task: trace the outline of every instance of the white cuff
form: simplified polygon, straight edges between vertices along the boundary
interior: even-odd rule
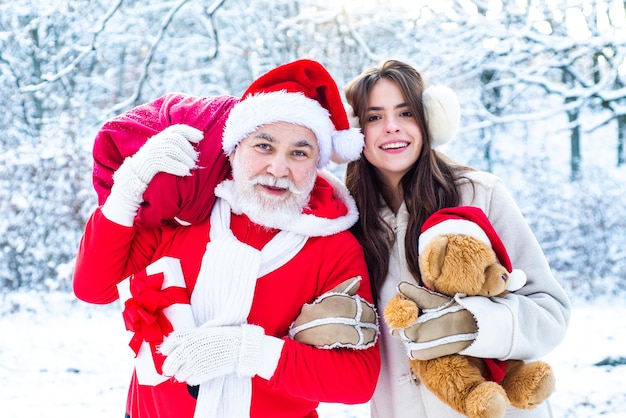
[[[257,375],[262,378],[268,380],[272,377],[278,365],[279,360],[281,356],[284,340],[271,336],[264,335],[261,344],[261,356],[260,363],[257,370]]]
[[[134,223],[134,219],[137,214],[140,204],[132,204],[115,193],[111,193],[108,197],[103,205],[102,204],[101,210],[104,216],[111,221],[123,226],[131,227]]]
[[[473,315],[477,322],[478,330],[475,341],[468,347],[459,353],[465,355],[476,357],[484,358],[507,359],[511,352],[514,342],[514,317],[508,306],[494,301],[485,297],[461,297],[457,296],[455,298],[459,304],[466,308]]]
[[[250,377],[255,376],[261,354],[262,337],[264,336],[264,330],[262,327],[248,324],[242,324],[241,329],[242,335],[240,348],[236,371],[238,377]]]

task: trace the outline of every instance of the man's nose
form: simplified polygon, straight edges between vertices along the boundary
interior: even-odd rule
[[[275,156],[269,163],[267,168],[267,172],[277,178],[285,177],[288,175],[289,171],[288,163],[284,157],[280,156]]]

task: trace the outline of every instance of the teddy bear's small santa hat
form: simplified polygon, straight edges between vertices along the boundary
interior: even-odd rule
[[[475,238],[483,242],[493,249],[499,261],[509,272],[509,280],[506,290],[513,291],[520,289],[526,282],[526,274],[521,270],[513,268],[507,250],[485,213],[480,208],[469,206],[459,206],[439,210],[432,214],[423,224],[418,243],[418,250],[420,254],[432,239],[439,235],[446,234],[464,234]]]
[[[262,125],[277,122],[286,122],[300,125],[309,128],[316,136],[320,150],[318,168],[324,168],[331,159],[338,164],[353,161],[359,158],[364,145],[364,136],[358,128],[351,127],[338,87],[326,69],[318,62],[306,59],[302,59],[274,68],[253,82],[230,112],[224,128],[222,144],[225,154],[231,156],[239,142]]]

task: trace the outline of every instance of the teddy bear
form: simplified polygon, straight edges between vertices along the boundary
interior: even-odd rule
[[[494,297],[501,297],[522,287],[527,279],[523,271],[513,269],[505,248],[484,212],[476,207],[462,206],[436,211],[423,225],[418,244],[418,261],[423,284],[429,290],[452,297],[459,295]],[[555,378],[550,365],[542,361],[526,362],[519,360],[505,360],[483,359],[457,354],[426,360],[409,359],[410,369],[431,392],[458,412],[472,418],[492,418],[503,417],[509,405],[522,409],[532,409],[550,396],[555,387]],[[384,318],[392,330],[404,329],[416,322],[421,312],[416,304],[399,292],[389,301],[384,310]],[[413,286],[408,283],[400,283],[398,287]]]

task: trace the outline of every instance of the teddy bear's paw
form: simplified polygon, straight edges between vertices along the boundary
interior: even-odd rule
[[[480,384],[469,393],[465,401],[465,413],[470,418],[501,418],[505,415],[509,402],[506,394],[503,388],[495,382],[488,381]]]
[[[551,367],[546,363],[539,361],[525,364],[511,370],[503,380],[502,385],[506,391],[512,405],[519,409],[532,409],[546,400],[552,393],[555,387],[556,380]]]
[[[397,294],[387,304],[384,311],[384,318],[390,328],[395,329],[405,328],[414,323],[417,319],[419,311],[417,305],[413,302],[404,298],[401,295]]]

